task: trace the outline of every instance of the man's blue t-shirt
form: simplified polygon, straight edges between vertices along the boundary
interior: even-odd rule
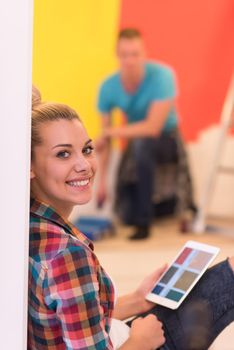
[[[124,90],[121,80],[120,73],[116,73],[105,80],[101,86],[98,99],[98,108],[101,113],[109,113],[115,108],[121,109],[126,115],[129,123],[140,121],[146,118],[148,110],[152,102],[175,98],[176,94],[176,86],[173,71],[166,65],[155,63],[145,63],[145,74],[143,79],[136,91],[133,93],[129,93]],[[176,109],[173,105],[170,111],[164,125],[163,131],[169,131],[178,125]]]

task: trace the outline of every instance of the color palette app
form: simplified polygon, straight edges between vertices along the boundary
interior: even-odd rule
[[[193,283],[197,278],[206,265],[209,263],[213,256],[213,254],[209,253],[196,249],[186,247],[182,252],[177,259],[160,280],[157,284],[152,291],[152,293],[171,300],[178,302],[182,298]]]

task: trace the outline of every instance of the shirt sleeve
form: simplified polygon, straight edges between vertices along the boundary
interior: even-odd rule
[[[153,100],[163,100],[172,99],[176,97],[177,95],[177,87],[176,80],[174,72],[170,69],[165,69],[159,73],[161,74],[156,75],[152,81],[151,94],[152,101]]]
[[[101,86],[99,91],[98,98],[98,109],[100,113],[107,113],[111,112],[112,108],[111,97],[110,87],[108,87],[108,83],[105,81]]]
[[[75,246],[66,249],[57,255],[50,264],[47,273],[47,277],[44,284],[44,291],[45,301],[49,308],[54,309],[61,324],[63,334],[63,338],[66,345],[66,349],[73,350],[88,350],[105,349],[112,350],[113,347],[108,334],[105,328],[104,315],[103,307],[101,305],[99,295],[99,286],[97,272],[97,268],[91,252],[89,253],[84,247]]]

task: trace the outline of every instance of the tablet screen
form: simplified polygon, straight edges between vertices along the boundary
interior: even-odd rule
[[[187,291],[191,286],[194,281],[198,278],[200,274],[206,266],[211,260],[213,258],[214,254],[197,249],[186,247],[182,252],[177,259],[171,266],[165,274],[159,281],[151,292],[152,293],[176,302],[179,302],[181,298],[185,295]]]

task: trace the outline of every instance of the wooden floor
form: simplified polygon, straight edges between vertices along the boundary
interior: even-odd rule
[[[107,237],[99,242],[95,242],[95,251],[102,264],[110,274],[116,283],[119,295],[132,291],[145,276],[161,265],[166,262],[170,262],[181,247],[188,239],[215,245],[220,247],[221,251],[215,262],[221,261],[229,256],[234,255],[234,222],[230,220],[213,219],[209,222],[224,228],[233,228],[233,230],[225,234],[215,233],[206,233],[202,235],[196,235],[191,233],[187,234],[182,234],[178,232],[178,225],[176,219],[159,221],[153,226],[150,238],[143,241],[135,242],[127,240],[128,235],[132,232],[131,228],[118,226],[116,235],[112,237]],[[217,341],[212,347],[212,350],[234,350],[233,340],[234,338],[234,325],[231,325]]]

